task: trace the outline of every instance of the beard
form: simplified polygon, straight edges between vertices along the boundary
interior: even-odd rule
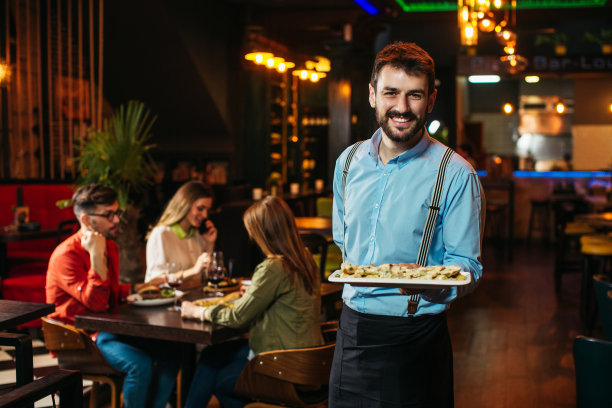
[[[384,113],[376,111],[377,122],[389,139],[397,143],[406,143],[411,141],[416,137],[420,136],[427,119],[427,113],[423,116],[419,118],[414,113],[410,112],[401,113],[395,110],[391,110]],[[391,117],[397,117],[414,121],[407,127],[400,130],[391,124]]]
[[[102,235],[105,239],[110,240],[115,240],[117,236],[119,225],[119,224],[114,225],[105,229],[100,226],[97,222],[92,220],[91,222],[91,226],[92,230]]]

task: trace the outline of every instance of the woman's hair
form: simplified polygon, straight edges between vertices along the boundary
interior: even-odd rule
[[[244,214],[243,219],[247,232],[267,257],[281,259],[289,273],[290,280],[294,285],[296,278],[301,279],[307,292],[311,294],[318,291],[319,279],[318,268],[311,254],[306,248],[299,236],[293,214],[286,202],[276,196],[268,196],[249,207]]]
[[[194,180],[183,184],[177,191],[168,203],[156,225],[157,226],[162,225],[169,226],[180,222],[188,213],[193,203],[200,198],[213,198],[212,190],[209,186],[200,181]]]

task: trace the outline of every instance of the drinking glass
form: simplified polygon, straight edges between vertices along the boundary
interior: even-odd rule
[[[218,284],[225,279],[225,272],[226,272],[223,259],[223,254],[220,250],[212,253],[212,259],[208,271],[208,281],[211,282],[213,286],[216,291],[214,296],[221,296],[224,294],[218,290]]]
[[[172,288],[176,291],[181,284],[182,284],[182,280],[178,279],[175,275],[180,269],[178,264],[171,262],[165,263],[165,269],[164,275],[166,283],[164,285],[168,286]],[[178,297],[175,292],[174,301],[174,305],[169,309],[177,310],[181,310],[178,306]]]

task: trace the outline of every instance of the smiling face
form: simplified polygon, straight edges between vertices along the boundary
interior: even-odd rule
[[[180,225],[183,227],[190,227],[199,228],[203,221],[207,219],[208,215],[208,211],[212,206],[212,198],[209,197],[205,198],[200,198],[194,201],[191,206],[189,211],[185,217],[184,221],[186,225]],[[188,228],[184,228],[185,232]]]
[[[436,91],[428,95],[428,79],[425,74],[415,73],[408,73],[402,69],[388,65],[381,68],[376,85],[376,90],[370,83],[369,90],[369,103],[375,109],[377,121],[383,132],[383,136],[395,143],[404,145],[405,148],[410,148],[417,144],[423,133],[425,122],[435,103]]]

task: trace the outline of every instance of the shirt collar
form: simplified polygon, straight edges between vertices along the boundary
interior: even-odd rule
[[[189,228],[188,232],[185,232],[179,224],[180,223],[176,223],[170,226],[170,227],[173,232],[177,235],[179,239],[183,239],[188,237],[192,237],[195,233],[195,229],[192,227]]]
[[[391,160],[397,160],[398,166],[400,168],[404,166],[411,159],[418,156],[425,151],[432,141],[426,129],[424,129],[424,134],[416,145]],[[380,128],[376,130],[371,139],[371,143],[369,147],[369,154],[376,163],[379,159],[378,150],[382,137],[382,130]]]

